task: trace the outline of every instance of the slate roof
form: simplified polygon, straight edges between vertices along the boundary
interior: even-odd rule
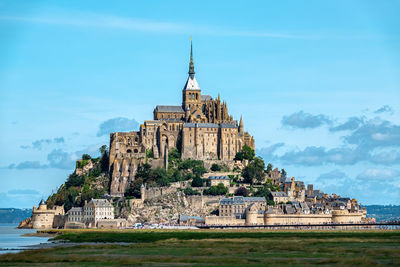
[[[205,101],[208,100],[212,100],[212,97],[209,95],[202,95],[201,98],[201,100]]]
[[[218,124],[210,123],[184,123],[183,127],[186,128],[219,128],[219,125]]]
[[[82,207],[73,207],[66,213],[75,212],[82,212]]]
[[[106,199],[92,199],[91,202],[95,205],[102,206],[106,205],[104,206],[112,206],[110,202]]]
[[[235,125],[227,123],[221,123],[221,128],[237,128]]]
[[[278,191],[280,192],[271,192],[272,196],[275,197],[288,197],[288,195],[284,192]]]
[[[288,204],[286,205],[285,206],[285,210],[286,214],[292,214],[296,213],[296,210],[295,209],[292,205]]]
[[[206,179],[213,180],[229,180],[231,179],[227,176],[211,176]]]
[[[160,112],[165,112],[178,113],[184,113],[184,111],[181,106],[177,106],[161,105],[157,105],[155,109],[155,111]]]
[[[306,202],[301,202],[299,203],[302,209],[304,210],[308,210],[309,208]]]
[[[189,76],[187,81],[183,89],[184,90],[200,90],[200,88],[196,79],[194,76],[192,77]]]

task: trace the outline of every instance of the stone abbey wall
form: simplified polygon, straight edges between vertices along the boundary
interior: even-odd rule
[[[236,219],[235,217],[229,216],[206,216],[205,220],[205,224],[208,225],[245,225],[245,219]]]
[[[265,214],[264,221],[264,223],[268,225],[281,224],[318,224],[331,223],[332,221],[332,215],[320,214]]]
[[[332,222],[335,223],[361,223],[363,219],[364,215],[362,212],[357,212],[351,213],[346,210],[333,210],[332,213]]]

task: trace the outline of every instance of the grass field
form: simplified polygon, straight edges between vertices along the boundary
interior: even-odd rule
[[[385,265],[400,266],[400,231],[276,231],[254,230],[187,230],[183,231],[149,230],[114,231],[80,230],[82,231],[60,231],[56,238],[78,243],[85,242],[101,242],[98,244],[84,245],[27,251],[16,254],[8,254],[0,256],[0,266],[55,266],[59,265],[88,266],[110,265],[177,266],[260,266],[271,265],[275,266],[286,265],[335,265],[340,266],[349,265],[376,266]],[[125,245],[102,242],[129,242]]]

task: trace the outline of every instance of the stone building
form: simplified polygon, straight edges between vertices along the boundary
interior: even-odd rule
[[[219,209],[219,215],[222,216],[229,216],[234,217],[238,219],[242,219],[245,218],[246,210],[251,204],[256,204],[260,208],[258,209],[263,209],[266,205],[266,201],[265,197],[252,197],[234,196],[236,197],[229,198],[225,198],[221,199]]]
[[[52,209],[48,208],[46,203],[45,203],[43,199],[42,199],[39,204],[38,208],[36,208],[36,206],[33,207],[31,219],[33,229],[46,229],[57,228],[61,225],[63,224],[64,211],[64,207],[62,206],[54,206]]]
[[[288,195],[284,192],[271,192],[272,198],[273,196],[273,201],[278,204],[279,203],[283,202],[284,203],[288,202],[289,200]]]
[[[104,224],[112,224],[112,220],[114,219],[114,208],[110,202],[106,199],[93,199],[85,203],[84,207],[73,207],[67,212],[65,228],[81,228],[85,227],[90,228],[94,228],[98,227],[100,220]]]
[[[128,183],[133,180],[138,166],[147,160],[154,167],[167,167],[168,161],[168,151],[176,147],[181,153],[182,159],[195,159],[209,161],[219,161],[226,162],[233,161],[236,154],[246,145],[254,149],[255,145],[254,139],[249,133],[245,132],[242,117],[238,123],[228,112],[227,102],[221,101],[219,94],[215,99],[208,95],[203,95],[195,76],[192,45],[191,50],[188,77],[182,92],[182,104],[174,106],[170,105],[157,105],[153,112],[153,120],[145,121],[140,127],[139,131],[127,132],[118,132],[110,134],[110,171],[112,179],[110,189],[111,196],[123,196]],[[153,155],[149,160],[148,155]]]
[[[230,178],[227,176],[208,176],[210,177],[206,178],[207,184],[207,186],[216,186],[221,183],[222,184],[226,187],[229,187],[230,185]]]

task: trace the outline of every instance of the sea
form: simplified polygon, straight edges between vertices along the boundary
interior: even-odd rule
[[[3,223],[5,224],[0,224],[0,254],[9,253],[14,253],[22,251],[29,248],[29,246],[38,245],[42,243],[48,243],[49,238],[45,237],[24,236],[24,234],[33,233],[37,231],[34,229],[17,229],[18,224],[9,224]]]

